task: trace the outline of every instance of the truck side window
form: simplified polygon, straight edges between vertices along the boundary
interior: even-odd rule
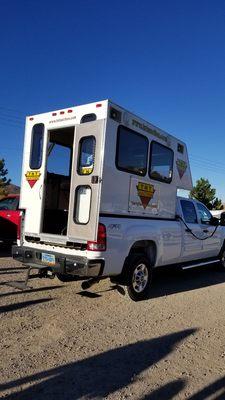
[[[205,224],[209,224],[211,220],[212,216],[208,209],[204,206],[201,204],[197,203],[197,208],[200,216],[201,222],[201,223]]]
[[[89,175],[93,172],[94,166],[95,149],[96,141],[94,136],[88,136],[86,137],[85,137],[80,140],[79,149],[78,165],[77,170],[79,175]]]
[[[40,123],[34,125],[32,131],[31,147],[30,166],[31,169],[38,169],[41,167],[42,163],[43,144],[44,134],[44,124]]]
[[[191,201],[185,200],[181,200],[181,205],[184,218],[184,219],[186,223],[198,223],[197,218],[196,210],[195,209],[194,205]]]
[[[173,151],[169,148],[154,141],[151,142],[150,157],[150,170],[149,172],[150,178],[167,183],[169,183],[172,181],[173,167]]]
[[[119,126],[118,130],[117,139],[116,162],[116,167],[120,170],[142,176],[146,175],[147,169],[147,165],[148,147],[149,143],[147,138],[145,136],[123,126]]]

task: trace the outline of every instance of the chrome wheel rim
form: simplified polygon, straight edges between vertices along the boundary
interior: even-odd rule
[[[135,269],[133,273],[132,281],[132,285],[135,292],[140,293],[144,290],[148,282],[149,273],[147,268],[146,265],[141,263]]]

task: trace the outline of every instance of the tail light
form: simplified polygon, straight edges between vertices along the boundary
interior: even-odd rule
[[[88,241],[87,244],[87,250],[92,251],[105,251],[106,249],[106,226],[100,223],[98,227],[98,231],[97,240],[96,242]]]

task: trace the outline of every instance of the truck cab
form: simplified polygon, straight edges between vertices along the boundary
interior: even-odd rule
[[[218,257],[219,254],[224,241],[224,227],[218,225],[219,223],[212,215],[205,205],[196,200],[178,197],[177,202],[177,214],[180,218],[182,229],[182,237],[183,241],[182,246],[182,253],[181,255],[182,261],[191,261],[199,259],[206,259],[216,257]]]

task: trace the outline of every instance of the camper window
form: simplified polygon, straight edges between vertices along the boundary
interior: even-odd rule
[[[150,178],[167,183],[169,183],[172,181],[173,165],[173,151],[169,148],[154,141],[151,142],[150,159]]]
[[[44,124],[40,123],[33,126],[32,133],[31,147],[30,166],[31,169],[38,169],[41,167],[42,161],[43,144],[44,130]]]
[[[149,143],[146,137],[130,129],[126,128],[120,125],[118,129],[117,140],[116,163],[117,169],[142,176],[146,175],[147,168],[148,146]]]
[[[91,114],[87,114],[83,115],[80,122],[81,124],[84,123],[95,121],[97,119],[96,114],[92,113]]]
[[[79,149],[78,165],[77,170],[79,175],[89,175],[93,172],[94,166],[95,146],[96,142],[94,136],[87,136],[89,137],[85,137],[80,140]]]

